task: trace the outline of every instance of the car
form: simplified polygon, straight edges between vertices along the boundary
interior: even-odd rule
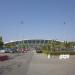
[[[42,50],[36,50],[36,53],[42,53]]]
[[[7,53],[12,53],[12,51],[8,49],[4,52]]]

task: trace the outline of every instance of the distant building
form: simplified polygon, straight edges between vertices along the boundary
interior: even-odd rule
[[[49,40],[21,40],[19,41],[14,41],[6,43],[4,44],[14,44],[16,46],[14,47],[20,48],[18,47],[23,47],[24,45],[28,47],[37,47],[41,46],[46,45],[48,44]]]

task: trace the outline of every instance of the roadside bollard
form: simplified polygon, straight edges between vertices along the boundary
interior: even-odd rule
[[[50,59],[50,54],[48,54],[48,59]]]

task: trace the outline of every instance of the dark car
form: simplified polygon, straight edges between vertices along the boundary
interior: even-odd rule
[[[42,53],[42,50],[36,50],[36,53]]]

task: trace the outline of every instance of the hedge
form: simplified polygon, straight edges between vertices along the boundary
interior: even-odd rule
[[[73,51],[61,51],[49,52],[45,51],[47,52],[43,52],[43,53],[48,54],[50,53],[50,55],[55,55],[66,54],[75,55],[75,52]]]

